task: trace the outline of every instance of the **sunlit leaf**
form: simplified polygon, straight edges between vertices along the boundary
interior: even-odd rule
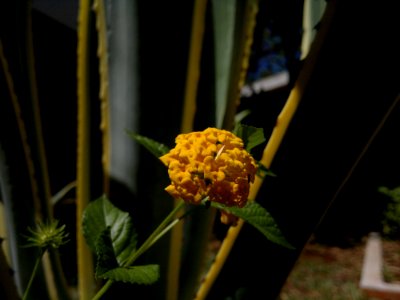
[[[255,202],[248,202],[248,204],[242,208],[236,207],[228,207],[216,202],[211,203],[212,206],[230,213],[242,219],[253,226],[257,229],[269,240],[275,243],[288,248],[293,249],[293,246],[286,240],[273,217],[262,206]]]

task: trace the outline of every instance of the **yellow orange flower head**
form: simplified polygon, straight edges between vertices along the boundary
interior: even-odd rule
[[[160,158],[163,163],[168,167],[168,173],[172,183],[165,190],[176,198],[181,198],[185,201],[192,204],[200,204],[205,197],[209,197],[209,200],[221,203],[230,206],[235,206],[242,207],[246,204],[249,192],[249,186],[254,180],[257,168],[256,163],[252,156],[244,149],[244,145],[242,140],[229,131],[212,128],[208,128],[201,132],[194,132],[178,135],[175,141],[177,145],[170,152]]]

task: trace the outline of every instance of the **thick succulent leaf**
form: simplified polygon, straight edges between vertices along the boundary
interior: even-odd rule
[[[221,209],[238,217],[242,219],[253,226],[257,229],[269,240],[275,243],[288,248],[293,249],[293,246],[286,240],[273,217],[262,206],[255,202],[248,202],[248,204],[242,208],[236,207],[228,207],[216,202],[212,202],[211,205],[216,208]]]
[[[228,99],[228,93],[230,86],[233,51],[233,47],[235,39],[235,31],[236,1],[232,0],[211,0],[212,8],[214,32],[215,69],[215,86],[216,108],[216,123],[217,127],[222,127]]]
[[[13,267],[13,276],[17,289],[21,295],[27,284],[39,249],[27,249],[20,246],[26,244],[26,239],[21,233],[25,231],[39,219],[49,219],[52,214],[50,202],[50,187],[39,109],[39,101],[37,91],[32,31],[32,10],[30,1],[13,1],[9,3],[3,3],[0,18],[8,26],[2,26],[2,32],[0,40],[0,85],[2,89],[0,133],[0,187],[1,199],[4,203],[5,217],[7,232],[7,241],[10,251],[10,262]],[[67,293],[65,286],[61,284],[64,279],[59,268],[60,264],[58,253],[44,257],[44,267],[40,266],[37,273],[37,278],[30,291],[30,298],[44,297],[49,293],[61,298],[65,297]]]
[[[312,43],[314,39],[317,32],[317,27],[319,22],[320,22],[326,7],[326,1],[320,0],[305,0],[303,8],[303,29],[301,47],[301,58],[302,60],[306,58],[309,52]]]
[[[250,152],[250,150],[266,141],[262,128],[257,128],[252,126],[244,125],[240,123],[237,123],[234,128],[233,133],[242,139],[245,145],[246,150]]]
[[[110,279],[116,281],[121,281],[127,283],[140,284],[149,285],[155,283],[159,279],[160,275],[160,270],[159,265],[152,264],[152,265],[137,266],[129,267],[119,267],[111,270],[105,273],[98,276],[105,279]]]
[[[133,252],[136,248],[137,238],[137,234],[133,226],[131,216],[127,213],[122,211],[111,203],[106,196],[103,196],[98,199],[90,203],[84,211],[82,224],[83,228],[83,233],[88,244],[92,251],[96,251],[96,247],[99,239],[106,229],[109,228],[113,251],[117,260],[120,265],[124,262],[131,252]]]
[[[169,152],[170,149],[165,145],[147,137],[145,137],[141,135],[129,132],[128,133],[128,134],[147,149],[155,156],[158,158]]]
[[[100,81],[101,123],[103,146],[103,155],[102,159],[106,183],[105,192],[108,193],[107,179],[110,185],[111,193],[115,191],[115,186],[111,187],[111,182],[116,181],[125,186],[129,192],[133,194],[137,192],[137,170],[139,162],[138,153],[139,146],[132,140],[126,137],[124,130],[138,131],[140,110],[139,105],[139,55],[138,18],[133,16],[138,16],[138,1],[126,0],[119,1],[97,0],[93,7],[96,14],[96,25],[99,36],[98,46]]]

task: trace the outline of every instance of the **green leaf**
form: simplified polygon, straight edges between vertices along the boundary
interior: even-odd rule
[[[103,196],[98,199],[89,203],[83,214],[82,227],[83,225],[83,234],[89,247],[95,252],[97,247],[98,242],[105,230],[109,229],[113,251],[118,262],[121,265],[136,248],[137,238],[137,234],[133,226],[132,220],[129,214],[120,210],[109,201],[106,196]]]
[[[98,259],[96,269],[96,278],[111,279],[115,281],[119,281],[140,284],[151,284],[158,280],[159,276],[159,266],[157,265],[136,266],[130,267],[123,267],[118,264],[114,251],[111,238],[111,232],[108,226],[100,235],[97,241],[96,246],[97,257]]]
[[[252,126],[244,125],[240,123],[236,123],[233,133],[242,139],[244,143],[245,147],[245,148],[248,152],[255,147],[265,142],[266,140],[264,136],[263,129],[261,128],[257,128]]]
[[[263,178],[266,176],[276,177],[276,174],[271,171],[266,166],[259,162],[257,164],[258,168],[257,169],[257,175]]]
[[[277,224],[273,218],[262,206],[255,202],[248,202],[247,205],[242,208],[236,207],[229,207],[222,204],[216,202],[212,202],[211,205],[216,208],[221,209],[238,217],[242,219],[253,226],[257,229],[269,240],[275,243],[288,248],[293,249],[295,248],[287,242]]]
[[[115,268],[119,267],[114,250],[112,244],[110,229],[108,226],[99,236],[96,243],[97,264],[96,267],[96,277],[101,277],[105,273]]]
[[[129,283],[149,285],[155,283],[159,279],[160,275],[159,265],[152,264],[152,265],[137,266],[129,267],[119,267],[111,270],[101,275],[100,277],[106,279],[110,279],[116,281],[120,281]]]
[[[389,197],[394,201],[396,202],[400,202],[400,187],[397,187],[393,189],[389,189],[388,187],[382,187],[384,186],[378,188],[378,190],[379,192]]]
[[[154,140],[134,133],[128,132],[128,134],[147,149],[154,155],[158,158],[164,155],[169,152],[170,149],[165,145]]]

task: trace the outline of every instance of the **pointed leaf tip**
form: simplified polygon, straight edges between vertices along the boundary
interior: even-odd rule
[[[236,123],[233,133],[242,139],[244,143],[245,147],[245,148],[248,152],[255,147],[265,142],[266,140],[264,133],[262,128],[257,128],[252,126],[244,125],[240,123]]]
[[[223,210],[236,216],[242,219],[257,229],[270,241],[290,249],[294,249],[294,247],[286,240],[273,217],[269,214],[267,210],[257,203],[253,201],[247,203],[247,205],[241,208],[237,207],[229,207],[216,202],[212,202],[212,206]]]
[[[169,152],[170,149],[165,145],[147,137],[137,134],[136,133],[128,132],[129,135],[148,150],[155,156],[158,158],[164,155]]]

